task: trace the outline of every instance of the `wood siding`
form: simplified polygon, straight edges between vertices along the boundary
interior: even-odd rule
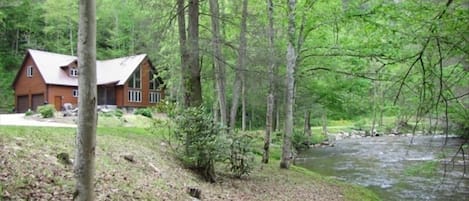
[[[63,104],[66,103],[70,103],[75,106],[77,106],[78,101],[78,97],[73,97],[73,91],[74,89],[78,89],[78,87],[72,86],[49,85],[48,85],[48,93],[47,100],[50,104],[54,104],[56,106],[56,110],[58,108],[62,109]],[[56,98],[58,95],[61,99],[62,100],[60,102],[56,102],[55,96]]]
[[[46,90],[46,85],[43,78],[35,64],[30,55],[28,54],[24,61],[18,74],[16,78],[16,82],[14,83],[15,97],[15,110],[18,112],[22,112],[26,111],[31,108],[31,110],[33,106],[32,95],[36,95],[37,98],[41,93],[45,98]],[[24,103],[18,104],[18,100],[20,96],[28,96],[28,101],[27,108],[19,108],[24,107]],[[27,70],[30,65],[33,70],[32,76],[30,77],[27,76]]]
[[[128,85],[128,79],[121,89],[116,90],[116,96],[121,94],[123,98],[122,102],[120,102],[117,98],[117,102],[116,100],[118,106],[127,107],[146,107],[151,106],[156,104],[154,103],[150,103],[149,100],[149,91],[150,93],[149,84],[150,77],[149,76],[151,65],[147,57],[139,66],[140,69],[141,87],[140,89],[129,88]],[[129,90],[137,90],[141,91],[141,102],[130,102],[129,99]],[[161,98],[165,97],[164,96],[164,92],[161,93]],[[118,104],[122,103],[122,105]],[[152,90],[155,91],[157,90]]]

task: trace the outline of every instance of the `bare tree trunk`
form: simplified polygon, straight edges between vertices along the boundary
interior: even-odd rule
[[[190,95],[189,100],[189,106],[200,106],[202,103],[202,89],[201,85],[200,76],[201,69],[199,61],[199,0],[189,0],[189,7],[188,11],[189,17],[188,16],[189,21],[188,25],[189,57],[188,64],[190,72],[190,81],[182,80],[189,85],[186,89],[191,89],[185,93]]]
[[[74,200],[85,201],[94,200],[94,186],[95,164],[96,134],[97,115],[96,114],[97,94],[96,59],[96,4],[94,0],[80,0],[80,4],[79,8],[80,16],[78,36],[78,49],[79,87],[79,117],[76,141],[76,154],[74,166],[74,171],[76,179],[76,189],[74,195]]]
[[[286,98],[286,110],[285,127],[285,131],[283,141],[282,152],[282,156],[280,164],[280,168],[288,169],[293,158],[292,151],[291,137],[293,133],[293,111],[294,99],[295,79],[294,77],[297,57],[296,52],[294,45],[295,41],[295,20],[296,0],[288,0],[288,36],[287,53],[286,57],[287,61],[286,68],[286,81],[287,85]]]
[[[275,78],[274,74],[276,66],[274,48],[274,39],[273,16],[273,4],[272,0],[267,0],[268,19],[269,23],[268,33],[269,49],[269,89],[267,97],[266,125],[265,135],[264,140],[264,151],[262,161],[264,163],[268,163],[269,157],[269,152],[271,140],[271,135],[273,131],[273,115],[275,95],[274,92]]]
[[[312,111],[309,110],[305,111],[304,122],[304,135],[308,137],[309,140],[311,140],[312,135],[310,119],[311,117],[311,112]]]
[[[246,83],[245,78],[243,75],[244,79],[242,83],[241,91],[242,109],[242,131],[245,131],[246,129],[247,116],[246,109],[247,105],[246,96]],[[252,115],[253,113],[251,111],[250,119],[251,121],[252,120]],[[251,122],[250,120],[250,128],[251,130]]]
[[[181,71],[181,80],[180,84],[181,90],[184,94],[183,97],[184,106],[187,107],[189,106],[190,100],[189,101],[190,94],[187,82],[190,80],[190,72],[187,63],[189,59],[189,55],[187,49],[187,36],[186,32],[185,13],[185,9],[184,0],[177,0],[177,8],[178,6],[177,15],[178,24],[179,40],[180,49]]]
[[[220,119],[223,126],[227,126],[227,108],[226,104],[225,83],[225,69],[220,43],[221,45],[220,32],[219,11],[219,7],[218,0],[209,0],[211,16],[212,32],[213,36],[212,40],[213,54],[214,67],[216,80],[217,93],[219,105],[220,113]]]
[[[323,132],[322,132],[324,136],[327,136],[328,135],[327,122],[327,111],[324,107],[322,115],[322,128]]]
[[[244,73],[247,41],[246,37],[247,23],[246,23],[248,11],[248,0],[243,0],[242,17],[240,27],[240,34],[239,38],[240,42],[238,52],[237,68],[236,69],[235,82],[233,86],[233,91],[232,104],[230,112],[230,130],[234,129],[236,125],[236,120],[237,112],[239,105],[240,93],[242,93],[242,86],[244,81],[245,83],[244,77]],[[243,131],[245,128],[245,120],[243,115],[243,121],[242,125]],[[242,114],[245,115],[245,113]]]
[[[373,111],[373,116],[371,128],[370,133],[371,136],[375,136],[375,134],[374,132],[377,119],[378,108],[377,97],[378,96],[377,91],[378,86],[377,85],[376,81],[373,81]]]

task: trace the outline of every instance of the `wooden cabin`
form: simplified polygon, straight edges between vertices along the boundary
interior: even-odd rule
[[[48,104],[54,104],[57,110],[61,110],[64,103],[70,103],[77,106],[78,98],[78,81],[79,71],[77,67],[77,57],[66,55],[42,51],[29,49],[26,54],[20,69],[16,76],[12,85],[15,92],[15,111],[19,113],[25,112],[29,110],[36,110],[39,105]],[[97,81],[98,105],[111,105],[123,108],[148,107],[157,103],[164,98],[164,81],[158,76],[158,72],[145,53],[138,55],[106,60],[97,61]]]

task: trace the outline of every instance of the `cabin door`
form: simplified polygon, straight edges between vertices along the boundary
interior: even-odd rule
[[[54,103],[56,111],[61,111],[62,103],[62,97],[60,96],[55,96],[54,99]]]

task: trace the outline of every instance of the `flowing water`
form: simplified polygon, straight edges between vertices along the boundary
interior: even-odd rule
[[[336,142],[334,147],[314,148],[304,151],[297,156],[296,165],[348,182],[368,187],[375,191],[383,200],[395,201],[406,200],[453,200],[458,201],[469,200],[469,178],[468,173],[463,177],[464,168],[462,155],[458,155],[454,163],[448,162],[458,149],[463,140],[456,138],[448,138],[444,147],[445,136],[414,136],[411,142],[412,137],[397,136],[391,137],[381,137],[350,139],[345,139]],[[469,163],[466,171],[469,172]]]

